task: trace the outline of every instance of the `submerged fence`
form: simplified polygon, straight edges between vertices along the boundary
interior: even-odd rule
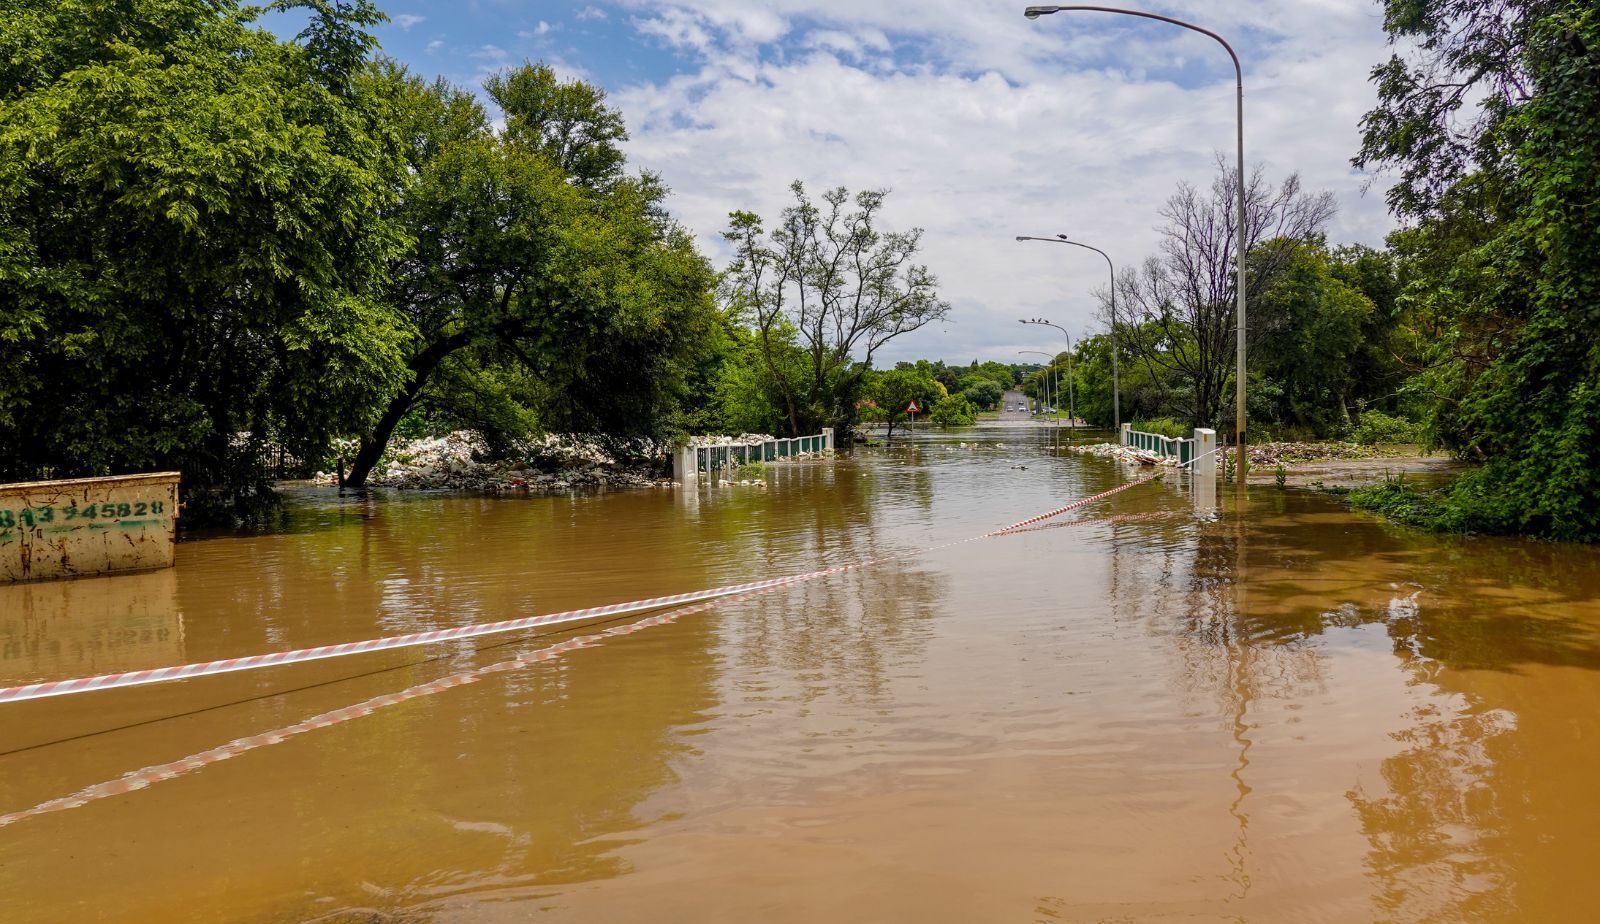
[[[687,445],[679,447],[673,454],[673,470],[675,479],[683,481],[705,472],[712,472],[738,464],[772,461],[802,455],[834,450],[834,434],[832,428],[824,428],[820,434],[790,438],[778,438],[756,443],[738,443],[732,442],[704,445]]]
[[[1192,438],[1175,438],[1153,433],[1131,430],[1131,424],[1122,424],[1122,444],[1136,450],[1150,453],[1162,458],[1174,458],[1181,464],[1189,464],[1195,457],[1196,440]]]
[[[1123,424],[1121,428],[1121,445],[1163,459],[1173,459],[1180,469],[1186,468],[1199,480],[1214,482],[1218,469],[1218,455],[1219,448],[1216,431],[1209,428],[1196,428],[1191,438],[1175,438],[1153,433],[1132,430],[1132,424]]]

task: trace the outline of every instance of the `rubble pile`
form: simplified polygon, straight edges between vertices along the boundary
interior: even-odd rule
[[[689,445],[700,447],[732,444],[737,445],[756,445],[777,439],[777,437],[765,434],[744,433],[737,436],[715,435],[691,436],[688,441]]]
[[[1407,455],[1407,450],[1401,447],[1368,445],[1345,442],[1268,442],[1247,446],[1251,466],[1271,465],[1340,460],[1359,460],[1401,457]],[[1225,452],[1231,457],[1234,452],[1230,449]]]
[[[1404,449],[1340,442],[1269,442],[1247,446],[1251,468],[1339,460],[1359,460],[1402,457],[1405,453]],[[1159,457],[1152,453],[1113,443],[1101,443],[1067,447],[1073,452],[1120,459],[1131,463],[1176,466],[1179,462],[1173,457]],[[1219,466],[1234,456],[1234,449],[1225,448],[1219,456]]]
[[[368,478],[369,485],[411,490],[445,490],[490,493],[548,493],[570,489],[654,485],[666,467],[666,449],[650,439],[608,443],[577,435],[552,435],[516,444],[507,458],[492,458],[487,446],[478,435],[469,431],[455,431],[444,436],[394,442],[377,469]],[[331,472],[319,474],[317,480],[334,484],[338,477]]]
[[[1152,464],[1176,467],[1179,463],[1176,457],[1161,457],[1150,452],[1112,443],[1098,443],[1096,444],[1070,445],[1063,447],[1073,452],[1116,459],[1135,464]]]

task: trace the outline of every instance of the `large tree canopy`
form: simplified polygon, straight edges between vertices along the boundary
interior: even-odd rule
[[[619,144],[626,137],[620,117],[605,105],[603,92],[580,82],[563,82],[544,65],[525,65],[490,79],[485,87],[506,118],[498,131],[472,96],[443,82],[427,83],[395,66],[382,67],[373,82],[384,85],[407,143],[408,179],[394,214],[411,233],[412,245],[394,264],[387,296],[412,331],[405,343],[405,378],[361,441],[349,482],[360,486],[380,458],[394,429],[410,413],[448,408],[461,417],[463,396],[503,384],[508,366],[519,375],[519,401],[539,427],[655,435],[673,428],[672,412],[698,350],[715,331],[716,319],[710,297],[714,277],[688,237],[664,214],[665,191],[652,175],[625,176]]]
[[[180,467],[190,488],[210,489],[225,502],[247,503],[262,484],[254,458],[269,437],[296,449],[315,446],[369,414],[378,397],[395,386],[406,331],[381,298],[387,263],[400,252],[406,237],[391,213],[402,161],[376,107],[348,84],[350,60],[322,56],[334,43],[289,44],[250,24],[250,13],[225,0],[148,0],[110,5],[79,0],[7,0],[0,11],[0,230],[0,428],[0,478],[52,477]],[[354,27],[339,16],[367,14],[359,3],[316,13],[317,35],[346,36]]]
[[[1600,45],[1600,12],[1590,0],[1387,0],[1386,29],[1410,50],[1374,70],[1381,102],[1366,118],[1360,164],[1395,167],[1401,175],[1389,201],[1413,225],[1393,236],[1404,284],[1400,300],[1427,336],[1428,365],[1419,383],[1431,401],[1434,431],[1446,445],[1486,464],[1455,483],[1436,521],[1453,528],[1542,533],[1567,538],[1600,537],[1600,285]]]
[[[623,122],[598,89],[531,64],[494,76],[485,88],[505,120],[498,129],[473,95],[375,58],[370,27],[384,18],[369,1],[280,0],[274,7],[308,9],[308,26],[287,43],[252,23],[256,11],[229,0],[138,0],[110,6],[85,0],[0,0],[0,347],[0,480],[181,468],[191,515],[245,512],[268,493],[264,457],[269,446],[316,464],[337,436],[359,439],[352,480],[361,484],[401,421],[416,414],[515,436],[536,428],[656,435],[675,429],[690,378],[704,375],[703,347],[725,333],[712,297],[715,276],[665,209],[666,191],[654,176],[626,172]]]
[[[781,399],[789,431],[796,436],[822,426],[848,427],[853,421],[864,374],[878,350],[892,339],[947,316],[950,306],[937,295],[937,280],[926,266],[913,262],[921,246],[921,229],[887,233],[877,226],[888,193],[876,190],[850,195],[842,186],[825,192],[821,205],[813,202],[799,181],[790,186],[796,203],[785,210],[769,236],[759,216],[749,212],[732,212],[730,229],[723,235],[735,249],[735,259],[724,275],[723,293],[731,313],[750,329],[763,373]],[[805,358],[799,368],[790,360],[796,348]]]
[[[1184,182],[1163,206],[1160,253],[1137,268],[1125,269],[1116,279],[1122,348],[1146,371],[1150,382],[1163,392],[1162,402],[1196,426],[1215,426],[1230,401],[1235,363],[1238,212],[1235,169],[1219,162],[1217,175],[1205,193]],[[1248,296],[1253,300],[1272,285],[1292,257],[1296,243],[1318,235],[1335,210],[1331,193],[1305,193],[1294,174],[1275,186],[1257,169],[1247,178],[1244,215]],[[1109,293],[1103,294],[1104,309],[1109,313]]]

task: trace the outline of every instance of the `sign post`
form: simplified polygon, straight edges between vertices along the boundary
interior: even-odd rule
[[[906,411],[910,416],[911,422],[911,429],[914,430],[915,428],[916,415],[920,412],[916,402],[913,398],[908,404]]]

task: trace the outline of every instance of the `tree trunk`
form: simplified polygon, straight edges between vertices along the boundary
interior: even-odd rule
[[[368,436],[363,437],[345,480],[345,487],[357,490],[364,489],[368,477],[386,449],[395,428],[412,407],[428,379],[448,355],[470,342],[466,333],[458,333],[430,345],[411,359],[412,379],[402,392],[391,400]]]
[[[363,437],[344,482],[345,487],[356,490],[364,489],[367,478],[380,459],[396,426],[410,409],[420,388],[420,381],[416,390],[409,387],[390,402],[369,436]]]

